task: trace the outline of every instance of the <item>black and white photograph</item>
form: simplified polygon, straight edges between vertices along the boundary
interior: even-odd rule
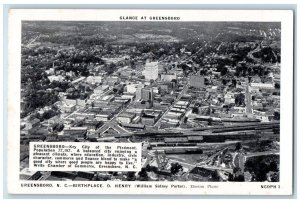
[[[74,191],[93,193],[102,188],[100,193],[130,193],[161,194],[290,194],[290,163],[292,155],[288,150],[292,149],[291,108],[292,97],[288,76],[292,67],[287,45],[287,21],[271,17],[277,14],[268,11],[260,12],[251,19],[253,12],[246,15],[238,11],[221,20],[224,14],[213,11],[203,12],[203,16],[213,16],[212,20],[202,17],[193,19],[188,11],[179,13],[173,12],[132,12],[128,11],[113,12],[109,17],[85,17],[84,13],[74,12],[74,20],[65,13],[58,11],[57,16],[38,19],[30,18],[21,19],[18,25],[20,44],[16,51],[20,61],[10,66],[18,67],[19,76],[14,78],[17,87],[9,91],[19,95],[15,101],[18,105],[16,110],[11,109],[18,121],[11,130],[15,134],[10,149],[15,150],[13,167],[18,169],[15,180],[24,191],[41,191],[44,186],[55,192]]]
[[[266,181],[275,182],[279,181],[280,167],[279,159],[280,143],[279,135],[280,117],[280,90],[281,24],[274,22],[92,22],[23,21],[22,26],[21,107],[20,164],[20,179],[28,180],[78,180],[175,181]],[[138,172],[116,172],[28,171],[29,150],[27,144],[32,141],[53,142],[142,142],[142,170]]]

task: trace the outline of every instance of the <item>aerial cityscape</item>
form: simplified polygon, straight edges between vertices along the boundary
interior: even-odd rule
[[[22,21],[21,69],[20,180],[108,181],[203,181],[220,182],[224,181],[249,182],[278,182],[280,174],[280,88],[281,26],[280,22],[136,22],[30,21]],[[50,142],[103,142],[142,143],[142,168],[140,172],[82,171],[29,171],[29,145],[31,141]]]

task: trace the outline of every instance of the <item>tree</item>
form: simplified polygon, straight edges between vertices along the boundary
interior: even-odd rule
[[[274,120],[280,120],[280,113],[275,111],[274,114]]]
[[[192,109],[192,113],[197,114],[199,114],[199,108],[197,107],[193,107]]]
[[[156,173],[158,170],[158,168],[154,166],[150,166],[149,163],[145,168],[147,172],[151,172],[152,171]]]
[[[45,119],[49,119],[56,115],[57,113],[56,112],[52,110],[47,110],[49,111],[44,112],[43,117]]]
[[[61,132],[64,128],[64,124],[60,124],[56,126],[56,130],[59,132]]]
[[[228,181],[233,181],[234,177],[233,178],[233,174],[230,173],[228,176]]]
[[[235,88],[237,84],[237,83],[236,79],[232,79],[232,84]]]
[[[257,181],[258,181],[262,182],[267,180],[268,166],[268,165],[264,163],[260,163],[257,172],[256,170],[256,175]]]
[[[208,120],[208,124],[206,125],[211,126],[212,124],[212,118],[209,118]]]
[[[242,149],[242,145],[239,141],[237,144],[236,142],[236,146],[235,150],[237,151],[241,149]]]
[[[92,142],[98,142],[97,138],[89,138],[89,141]]]
[[[245,180],[244,176],[240,168],[239,167],[235,167],[233,170],[234,176],[233,181],[240,182],[244,182]]]
[[[238,106],[244,106],[245,104],[245,95],[241,93],[237,95],[236,94],[235,100],[235,104]]]
[[[112,63],[111,63],[108,65],[104,66],[104,70],[106,71],[108,75],[110,75],[115,72],[116,68],[116,64]]]
[[[150,173],[151,167],[148,163],[147,166],[146,165],[145,169],[148,173],[149,171]]]
[[[276,162],[274,161],[272,161],[269,165],[269,170],[272,171],[277,172],[278,171],[278,167]]]
[[[237,175],[234,179],[234,181],[239,182],[244,182],[245,180],[245,179],[244,175],[241,174]]]
[[[279,173],[277,172],[275,173],[270,176],[271,182],[279,182]]]
[[[227,80],[223,79],[222,82],[223,85],[225,86],[227,84]]]
[[[177,79],[173,79],[171,80],[172,84],[174,82],[177,86],[178,82]]]
[[[33,119],[37,118],[36,114],[31,114],[28,119],[30,121],[35,120]]]
[[[147,172],[145,168],[141,168],[143,169],[137,174],[140,176],[140,180],[143,181],[147,181],[149,177],[148,176]]]
[[[162,100],[161,98],[156,98],[156,99],[159,103],[163,101]]]
[[[219,181],[220,179],[219,175],[217,171],[218,170],[214,170],[211,175],[212,182],[213,181]]]
[[[171,174],[175,175],[176,174],[181,170],[183,170],[183,168],[180,164],[176,162],[177,163],[172,163],[171,166]]]
[[[222,76],[228,73],[228,69],[225,67],[224,66],[221,70],[221,74]]]
[[[127,175],[127,181],[135,181],[136,180],[135,173],[136,172],[128,172]]]
[[[211,115],[212,111],[211,108],[209,108],[206,110],[206,114],[207,116]]]

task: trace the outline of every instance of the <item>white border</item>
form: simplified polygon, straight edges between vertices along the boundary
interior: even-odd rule
[[[136,194],[187,194],[254,195],[292,195],[292,163],[293,143],[292,144],[293,87],[293,12],[280,10],[261,10],[257,11],[251,10],[102,10],[60,10],[56,9],[50,10],[45,9],[41,10],[10,10],[9,15],[9,32],[8,55],[9,59],[8,78],[8,170],[8,193],[35,194]],[[164,190],[134,189],[129,189],[99,190],[99,188],[51,188],[21,188],[19,177],[19,138],[20,132],[19,128],[20,118],[20,92],[21,24],[21,20],[33,20],[96,21],[119,21],[119,16],[133,16],[131,15],[145,16],[180,16],[181,21],[241,21],[270,22],[277,21],[281,22],[282,27],[281,46],[281,100],[280,104],[281,108],[281,137],[280,141],[281,149],[280,164],[281,168],[280,175],[280,190],[260,189],[260,187],[264,183],[214,183],[214,185],[219,185],[218,189],[208,190],[177,189]],[[202,185],[207,185],[211,183],[198,183]],[[175,182],[169,182],[165,184],[172,184]],[[112,185],[117,182],[111,182]]]

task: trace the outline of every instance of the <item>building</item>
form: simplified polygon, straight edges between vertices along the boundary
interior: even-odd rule
[[[121,77],[125,77],[128,78],[132,76],[132,70],[131,69],[127,69],[129,70],[125,70],[120,72],[119,73]]]
[[[129,130],[132,131],[140,131],[145,130],[145,125],[139,124],[126,124],[122,123],[122,127],[124,127],[124,128]]]
[[[126,100],[128,100],[132,102],[134,98],[134,95],[125,94],[121,96],[121,99]]]
[[[161,93],[160,92],[160,88],[158,87],[154,87],[152,88],[154,93],[157,94]]]
[[[71,82],[71,83],[75,85],[76,84],[78,84],[86,79],[86,77],[80,77],[76,79]]]
[[[73,113],[71,112],[75,111],[76,107],[76,105],[72,104],[67,105],[69,104],[65,104],[62,106],[62,110],[66,113]]]
[[[246,113],[246,107],[240,107],[234,106],[233,109],[234,112],[237,113]]]
[[[165,82],[163,83],[159,83],[158,85],[160,89],[160,90],[165,91],[169,91],[170,86],[171,88],[171,83],[169,82]]]
[[[85,106],[87,102],[87,99],[79,99],[81,98],[75,99],[71,99],[65,98],[64,101],[66,106],[76,106],[76,105],[81,106]],[[71,107],[73,108],[75,107]]]
[[[68,98],[64,99],[65,105],[70,106],[76,106],[77,104],[77,100],[75,99],[66,99]]]
[[[126,85],[127,92],[130,93],[136,93],[137,89],[139,86],[139,84],[130,84]]]
[[[176,108],[187,108],[190,104],[190,102],[186,101],[182,101],[180,100],[179,102],[178,100],[174,106]]]
[[[99,101],[96,101],[104,104],[108,104],[111,103],[114,99],[114,95],[107,95],[103,96]]]
[[[63,136],[69,137],[69,138],[73,139],[84,138],[86,136],[87,132],[87,127],[70,127],[65,129],[64,128],[64,132]]]
[[[74,112],[73,117],[77,120],[81,118],[93,120],[95,117],[95,113],[89,112],[90,113],[77,112],[79,113],[75,113]]]
[[[60,117],[56,115],[57,116],[51,117],[53,118],[48,119],[48,125],[57,124],[61,122],[62,121]]]
[[[235,102],[234,94],[230,93],[228,93],[224,95],[224,103],[227,104],[234,104]]]
[[[188,176],[189,178],[189,180],[196,181],[212,181],[212,175],[214,171],[212,170],[207,169],[200,167],[196,167],[194,168],[190,171]]]
[[[141,118],[142,125],[143,124],[147,126],[152,126],[154,125],[156,120],[155,121],[155,117],[154,115],[150,115],[144,114]]]
[[[142,96],[141,97],[142,88],[140,87],[138,88],[137,88],[136,92],[136,96],[135,100],[138,100],[136,101],[141,100]]]
[[[87,127],[87,130],[92,131],[94,131],[101,127],[103,124],[103,122],[94,120],[87,120],[89,121],[85,121],[84,126]]]
[[[141,91],[141,100],[146,101],[153,101],[153,89],[151,88],[142,88]]]
[[[171,112],[170,110],[165,116],[165,118],[172,119],[180,119],[182,117],[183,113]]]
[[[127,92],[130,93],[134,93],[132,94],[136,93],[136,92],[140,87],[140,89],[144,87],[144,85],[142,84],[129,84],[125,87],[127,88]]]
[[[131,123],[135,116],[134,114],[127,113],[124,113],[120,114],[117,118],[117,120],[118,122],[127,124]]]
[[[68,71],[70,72],[66,72],[66,76],[73,77],[75,77],[75,73],[72,71]]]
[[[56,75],[58,76],[54,75],[50,75],[52,76],[48,76],[48,78],[50,82],[57,81],[62,82],[64,78],[63,77],[62,75]]]
[[[142,72],[142,73],[145,77],[146,80],[156,80],[158,77],[158,62],[149,62],[151,63],[146,63],[145,68]]]
[[[94,178],[95,174],[94,172],[85,171],[83,172],[79,172],[78,171],[77,176],[74,180],[92,180]]]
[[[153,126],[160,117],[162,112],[159,110],[147,110],[142,114],[141,119],[142,124],[149,126]]]
[[[98,86],[98,87],[94,89],[94,94],[98,95],[102,95],[104,93],[109,90],[109,86],[107,85],[100,85],[102,86]]]
[[[204,77],[200,75],[194,75],[192,76],[191,77],[189,83],[190,86],[196,88],[203,88],[204,86]]]
[[[36,118],[26,123],[26,128],[29,129],[34,128],[38,126],[39,126],[40,122],[40,120]]]
[[[260,89],[268,89],[272,90],[275,89],[274,84],[272,83],[250,83],[251,89],[259,88]]]
[[[164,81],[171,82],[172,80],[176,80],[177,79],[177,75],[175,74],[161,74],[161,80]]]
[[[23,180],[37,180],[43,175],[38,171],[32,171],[28,169],[30,168],[24,168],[20,173],[20,179]]]
[[[96,113],[95,119],[98,121],[106,121],[110,120],[113,116],[113,112],[109,111],[102,111],[101,113],[97,114]]]
[[[102,77],[100,76],[88,76],[87,79],[87,83],[101,83],[102,81]]]
[[[87,99],[77,99],[76,102],[78,106],[80,106],[84,107],[86,104],[87,103]]]
[[[113,86],[120,83],[120,78],[115,76],[110,76],[112,77],[109,77],[105,80],[107,80],[107,83],[109,86]]]

